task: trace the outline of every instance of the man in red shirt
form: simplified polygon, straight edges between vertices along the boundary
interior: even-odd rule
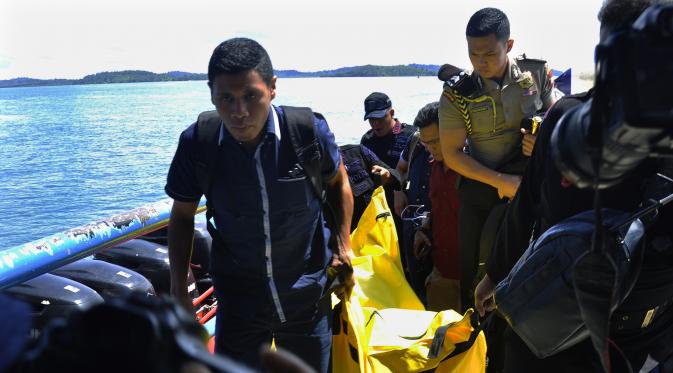
[[[430,179],[430,188],[431,212],[416,233],[414,241],[414,253],[418,258],[431,253],[434,265],[433,271],[426,280],[427,304],[427,310],[437,311],[453,309],[461,313],[458,221],[459,201],[456,188],[457,173],[444,165],[439,137],[438,101],[427,105],[420,110],[413,124],[420,128],[420,141],[432,155]]]

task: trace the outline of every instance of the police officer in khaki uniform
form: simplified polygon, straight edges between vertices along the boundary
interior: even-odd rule
[[[446,81],[441,99],[439,116],[442,151],[446,165],[460,174],[459,195],[461,206],[459,216],[460,259],[462,304],[465,309],[472,305],[472,293],[480,255],[480,244],[483,251],[490,251],[489,243],[493,241],[496,232],[485,232],[485,224],[497,229],[497,214],[489,218],[494,207],[503,203],[502,198],[511,198],[518,187],[525,164],[534,144],[534,135],[521,130],[521,120],[551,106],[556,97],[545,61],[525,59],[509,59],[507,54],[513,46],[508,18],[500,9],[486,8],[478,11],[469,19],[466,32],[469,53],[474,70],[471,74],[461,71],[440,71],[440,79]]]

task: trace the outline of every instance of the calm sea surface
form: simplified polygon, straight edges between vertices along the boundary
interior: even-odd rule
[[[34,240],[167,197],[163,191],[166,175],[180,132],[195,120],[199,112],[212,109],[205,81],[193,81],[0,89],[0,250]],[[402,78],[345,78],[279,79],[275,104],[308,106],[324,114],[339,143],[357,143],[369,125],[362,120],[364,99],[371,91],[380,90],[390,95],[399,120],[411,123],[420,106],[439,98],[441,83],[434,77],[406,77]]]
[[[0,89],[0,250],[24,243],[166,198],[163,189],[167,172],[181,131],[194,121],[200,112],[212,109],[205,81],[193,81]],[[398,119],[411,124],[419,108],[439,98],[442,85],[435,77],[396,77],[392,78],[330,78],[278,79],[276,105],[308,106],[324,114],[339,144],[358,143],[361,136],[369,127],[362,119],[364,98],[373,91],[384,91],[391,97]]]

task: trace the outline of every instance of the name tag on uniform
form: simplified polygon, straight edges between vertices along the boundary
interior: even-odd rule
[[[482,106],[477,106],[470,108],[470,110],[471,112],[476,113],[488,110],[489,109],[489,105],[480,105]]]

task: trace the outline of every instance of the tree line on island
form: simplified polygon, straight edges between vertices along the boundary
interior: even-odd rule
[[[18,78],[6,80],[0,80],[0,88],[41,86],[97,84],[176,81],[207,80],[206,74],[175,71],[157,74],[152,72],[139,70],[127,70],[115,72],[104,72],[88,75],[81,79],[48,79]],[[439,68],[438,65],[410,64],[390,66],[369,65],[349,67],[344,67],[332,70],[325,70],[314,72],[303,72],[295,70],[276,70],[275,74],[281,78],[335,77],[374,77],[397,76],[435,76]]]

